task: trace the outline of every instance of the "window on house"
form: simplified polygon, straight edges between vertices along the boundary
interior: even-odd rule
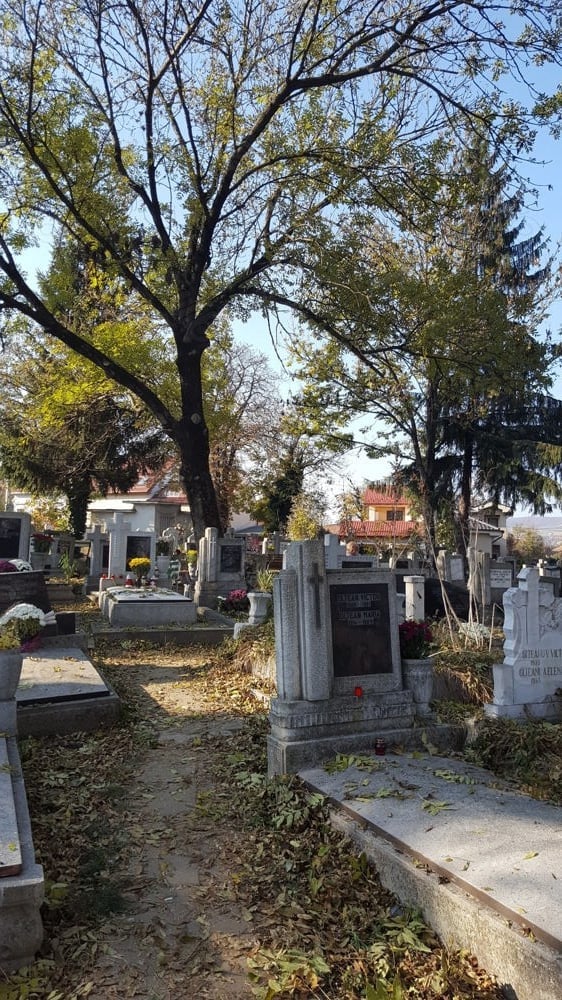
[[[405,513],[404,509],[394,509],[386,511],[386,521],[405,521]]]

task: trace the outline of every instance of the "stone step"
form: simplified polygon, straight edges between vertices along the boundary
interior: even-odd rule
[[[12,769],[9,761],[7,741],[5,737],[0,736],[0,878],[20,874],[22,867],[22,859],[21,850],[12,783]]]

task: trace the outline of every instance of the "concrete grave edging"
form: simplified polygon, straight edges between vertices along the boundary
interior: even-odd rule
[[[425,920],[447,947],[466,950],[475,955],[482,966],[506,988],[506,996],[523,1000],[549,1000],[562,995],[562,954],[510,925],[508,920],[452,884],[444,884],[437,873],[415,865],[414,861],[387,841],[335,809],[329,816],[334,829],[351,839],[375,866],[383,886],[393,892],[403,903],[420,909]]]

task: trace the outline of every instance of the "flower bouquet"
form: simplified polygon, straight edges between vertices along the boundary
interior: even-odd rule
[[[433,635],[429,624],[425,621],[420,621],[412,619],[407,619],[399,625],[400,651],[402,659],[423,659],[428,658],[432,650]]]
[[[236,589],[229,592],[227,597],[217,597],[218,610],[223,613],[231,617],[235,617],[246,614],[249,608],[250,603],[245,589]]]
[[[45,533],[34,533],[31,537],[34,552],[39,553],[49,553],[51,545],[53,541],[53,536]]]
[[[129,560],[128,568],[135,573],[139,582],[143,577],[148,575],[151,565],[150,559],[147,557],[134,557]]]
[[[0,618],[0,650],[8,650],[26,652],[38,647],[41,629],[56,620],[53,612],[44,612],[39,608],[33,605],[25,603],[18,603],[4,613]]]
[[[0,702],[14,697],[21,672],[24,653],[32,651],[39,645],[41,628],[56,621],[54,612],[45,612],[32,604],[18,603],[6,611],[0,618]]]

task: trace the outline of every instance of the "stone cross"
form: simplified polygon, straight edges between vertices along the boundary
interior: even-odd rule
[[[313,574],[307,577],[307,582],[312,586],[314,598],[315,620],[316,628],[320,629],[322,623],[321,621],[320,598],[320,586],[324,581],[324,577],[320,575],[318,564],[317,562],[313,562]]]

